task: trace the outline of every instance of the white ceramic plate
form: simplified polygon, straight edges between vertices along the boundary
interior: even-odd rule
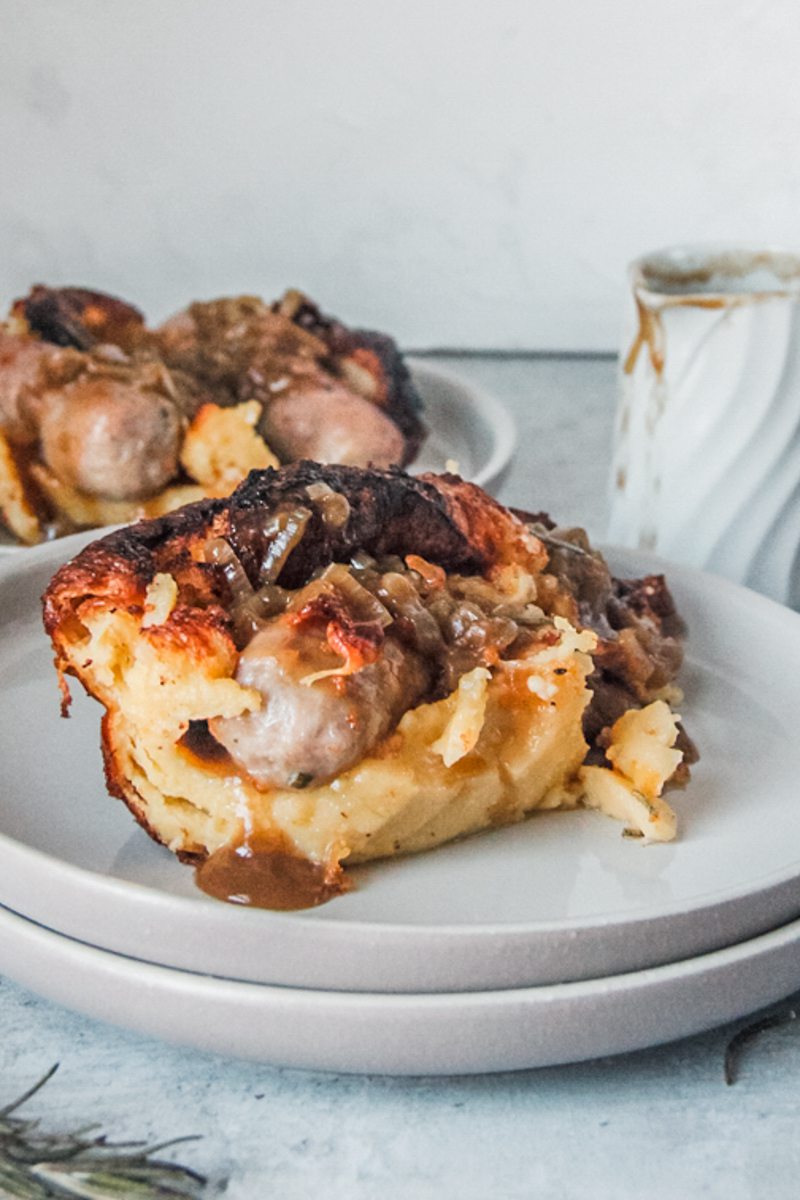
[[[106,797],[98,745],[99,706],[76,692],[72,719],[63,722],[49,646],[39,628],[38,598],[55,566],[89,539],[84,535],[19,555],[0,572],[0,733],[0,903],[50,928],[107,949],[158,963],[244,980],[309,988],[409,992],[500,989],[599,977],[686,958],[752,937],[800,915],[800,697],[800,616],[744,589],[685,568],[669,567],[670,582],[691,628],[684,717],[703,754],[687,792],[673,795],[680,822],[679,841],[645,847],[622,837],[620,824],[591,812],[539,814],[520,826],[493,831],[419,856],[356,869],[356,891],[308,913],[285,914],[243,909],[211,900],[195,889],[191,871],[147,838],[120,803]],[[613,556],[622,574],[639,574],[653,562],[620,550]]]
[[[430,362],[409,357],[407,361],[424,405],[424,419],[429,431],[418,458],[408,469],[414,474],[445,471],[449,461],[457,463],[460,474],[466,479],[486,487],[497,479],[512,457],[516,446],[516,428],[509,411],[495,398],[452,372]],[[0,527],[0,555],[25,549],[11,539],[7,531]]]
[[[96,1018],[197,1049],[297,1068],[405,1075],[464,1074],[548,1066],[639,1049],[700,1032],[778,1000],[800,986],[800,921],[726,950],[645,971],[591,981],[526,989],[439,995],[383,995],[302,990],[223,980],[139,962],[81,944],[0,909],[0,971],[48,998]]]
[[[497,399],[457,375],[427,360],[409,359],[408,363],[424,404],[423,417],[430,431],[418,458],[408,469],[415,474],[430,471],[441,472],[446,469],[448,461],[455,461],[462,477],[485,487],[497,479],[512,457],[516,444],[516,428],[510,413]]]

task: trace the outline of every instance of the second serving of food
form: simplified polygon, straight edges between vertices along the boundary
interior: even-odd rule
[[[36,287],[12,305],[8,319],[0,327],[0,524],[19,544],[31,544],[83,528],[114,524],[161,514],[201,497],[227,495],[251,470],[305,458],[352,465],[405,466],[415,457],[425,433],[414,383],[392,338],[374,331],[350,329],[322,312],[300,292],[290,291],[273,304],[248,296],[193,304],[157,328],[149,328],[139,310],[121,300],[88,289]]]

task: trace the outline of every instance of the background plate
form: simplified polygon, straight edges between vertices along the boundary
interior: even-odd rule
[[[455,461],[463,478],[486,487],[497,479],[512,457],[516,444],[516,429],[512,416],[500,401],[448,370],[427,360],[407,359],[408,363],[424,404],[423,418],[428,426],[429,433],[418,457],[409,467],[410,473],[417,474],[427,471],[443,472],[449,459]]]
[[[500,401],[448,370],[427,361],[407,357],[407,362],[424,404],[423,416],[429,431],[418,458],[408,469],[415,475],[426,471],[443,472],[449,460],[456,461],[462,477],[485,487],[497,479],[512,457],[516,444],[516,430],[513,418]],[[26,549],[14,541],[5,529],[0,528],[0,554]]]
[[[675,565],[667,570],[680,608],[691,627],[684,716],[703,753],[687,792],[673,794],[681,825],[678,842],[644,847],[620,836],[621,825],[595,813],[541,813],[522,825],[494,831],[421,855],[355,869],[356,890],[319,909],[294,915],[242,909],[211,900],[194,888],[192,872],[137,828],[124,806],[106,796],[98,745],[99,706],[76,690],[72,719],[61,721],[51,651],[39,625],[38,598],[55,566],[90,538],[84,534],[16,556],[0,573],[0,759],[4,769],[0,807],[0,903],[61,933],[144,960],[251,981],[321,989],[423,992],[510,988],[604,976],[685,958],[751,937],[800,915],[800,749],[796,679],[800,673],[800,616],[745,589]],[[624,575],[640,573],[655,563],[632,553],[614,552],[613,560]]]
[[[634,1050],[693,1034],[739,1017],[781,998],[800,986],[800,921],[729,949],[647,971],[586,982],[536,988],[455,995],[377,995],[299,990],[221,980],[142,963],[74,942],[0,909],[0,970],[23,985],[87,1015],[200,1050],[268,1062],[278,1066],[324,1070],[405,1075],[464,1074],[548,1066]]]

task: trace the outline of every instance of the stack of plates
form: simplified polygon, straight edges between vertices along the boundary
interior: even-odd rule
[[[673,1039],[743,1015],[800,987],[800,701],[800,617],[744,589],[682,568],[669,567],[670,582],[691,629],[683,716],[703,755],[687,791],[675,795],[681,837],[673,844],[645,846],[621,837],[619,825],[595,813],[551,813],[413,858],[356,869],[356,890],[315,911],[285,914],[243,909],[213,901],[194,888],[192,873],[135,827],[124,806],[106,797],[98,746],[99,707],[77,694],[70,721],[62,721],[49,646],[40,628],[37,600],[54,568],[88,539],[83,536],[13,556],[0,572],[0,763],[0,972],[65,1005],[105,1020],[202,1049],[305,1068],[397,1073],[458,1073],[533,1067],[625,1051]],[[611,562],[621,574],[639,574],[654,564],[628,552],[614,552]]]

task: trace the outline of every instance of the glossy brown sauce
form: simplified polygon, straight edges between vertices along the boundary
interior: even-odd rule
[[[662,318],[664,309],[680,307],[691,307],[707,309],[731,308],[744,302],[743,298],[733,296],[697,295],[661,297],[655,306],[649,306],[637,292],[635,297],[638,319],[638,327],[635,339],[623,362],[623,373],[630,374],[634,371],[641,349],[646,346],[652,367],[657,376],[662,374],[664,367],[665,339]]]
[[[243,844],[222,846],[196,869],[196,881],[201,890],[214,897],[231,903],[282,911],[290,911],[316,907],[349,890],[350,882],[338,866],[334,868],[312,862],[297,855],[286,840],[277,835],[254,835]]]
[[[635,298],[638,320],[638,327],[635,339],[623,363],[623,373],[630,374],[634,371],[642,347],[647,347],[652,367],[656,374],[660,374],[663,369],[663,338],[659,314],[646,306],[637,294]]]

